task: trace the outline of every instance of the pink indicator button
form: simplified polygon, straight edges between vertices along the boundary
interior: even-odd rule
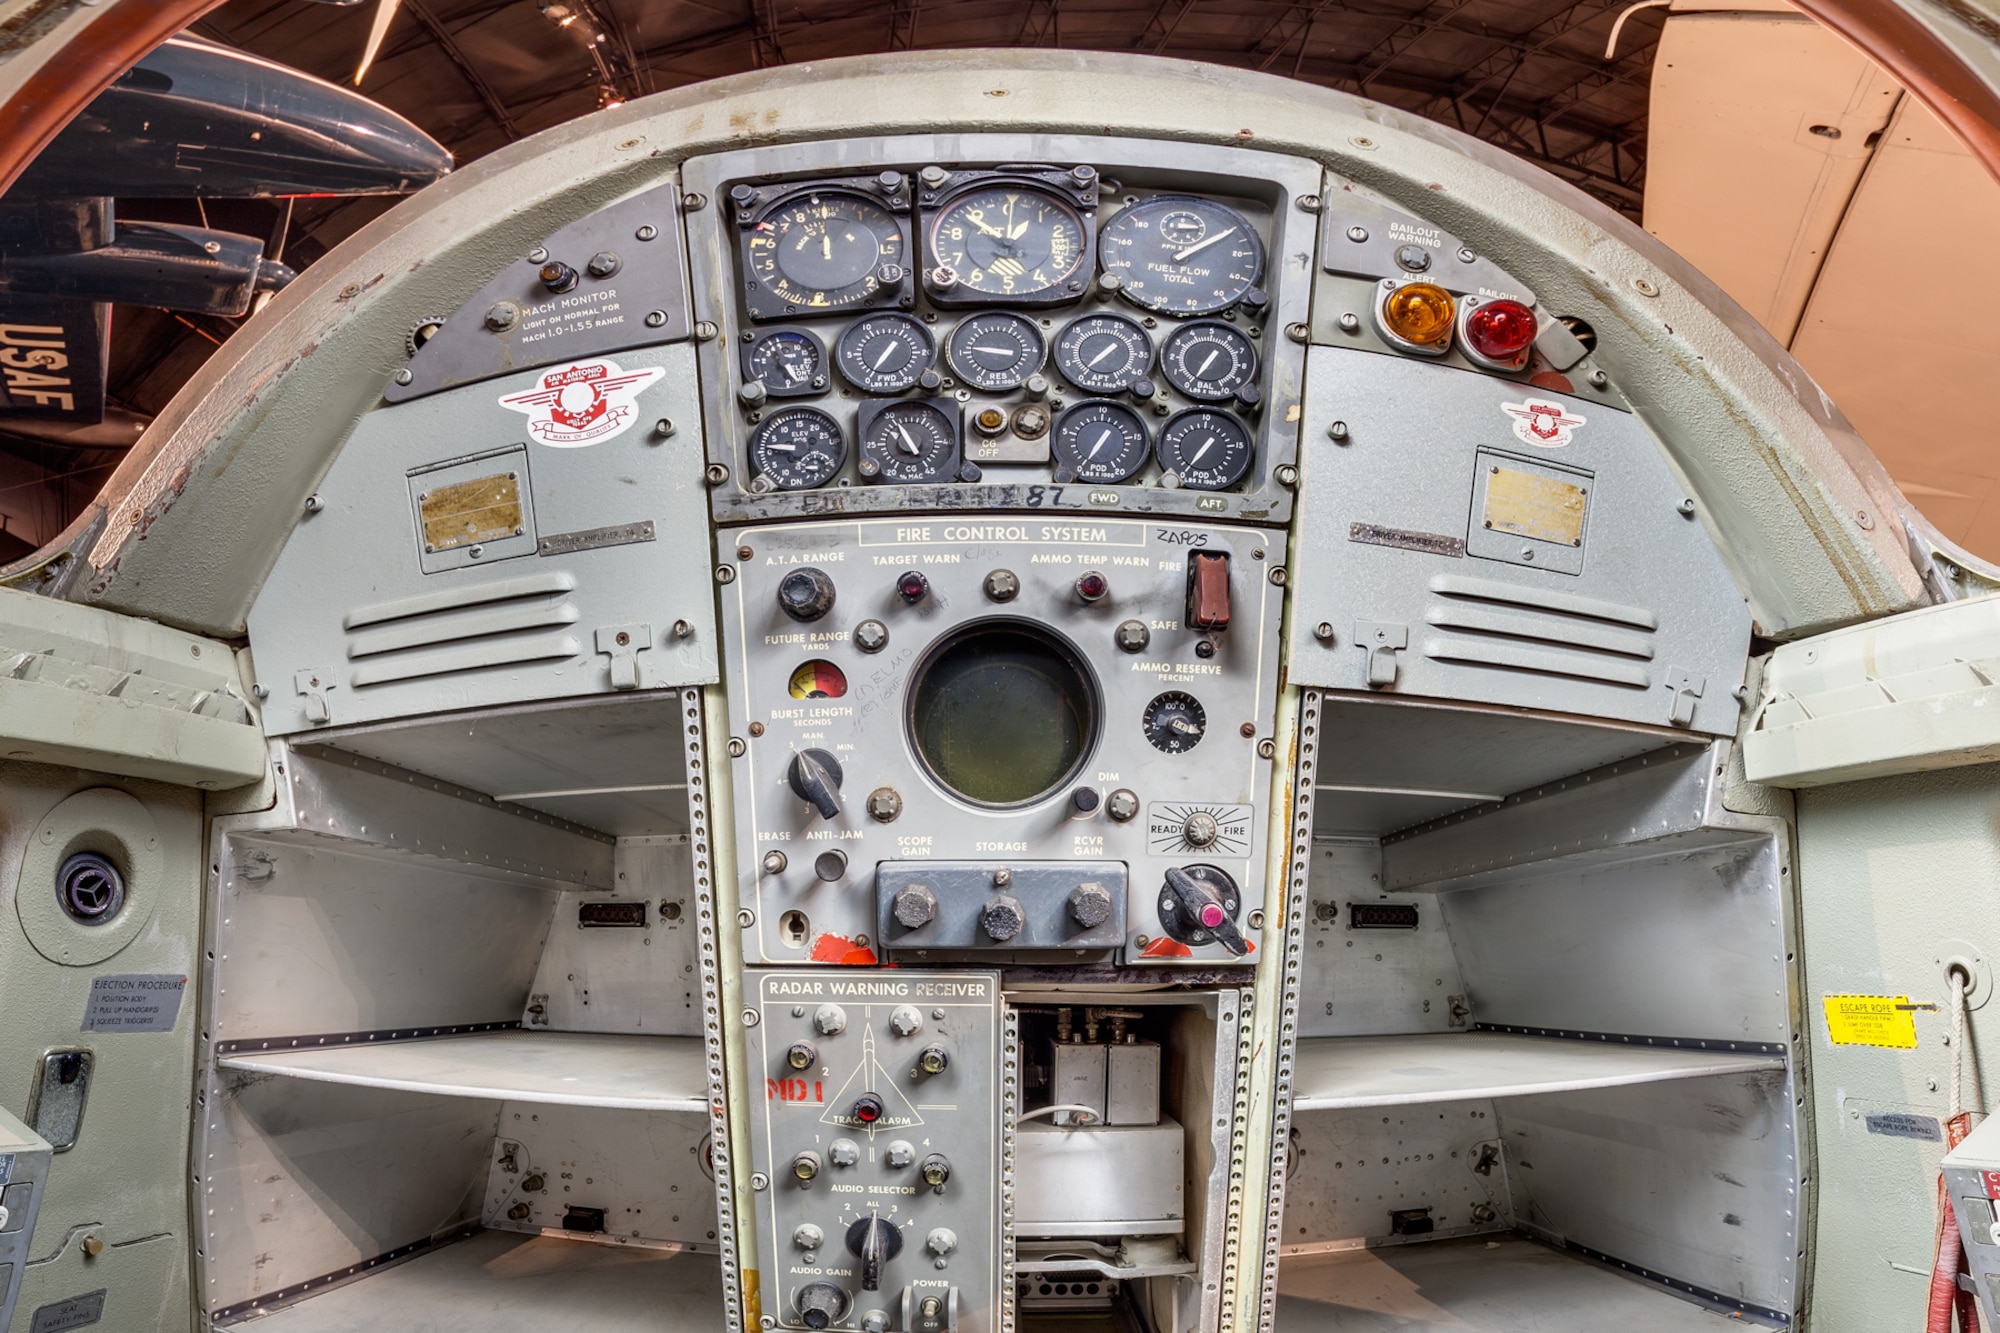
[[[1200,923],[1206,928],[1212,929],[1220,926],[1225,921],[1225,914],[1222,908],[1216,904],[1203,905],[1199,912]]]

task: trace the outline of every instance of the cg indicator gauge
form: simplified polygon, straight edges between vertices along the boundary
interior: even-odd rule
[[[928,241],[936,265],[950,274],[932,273],[932,288],[954,289],[996,300],[1065,298],[1081,291],[1087,259],[1085,225],[1078,211],[1049,193],[1018,185],[991,185],[974,189],[947,203],[932,220]]]
[[[1153,346],[1145,330],[1135,321],[1122,315],[1087,315],[1067,325],[1058,336],[1054,350],[1057,368],[1070,383],[1091,394],[1113,394],[1129,390],[1146,376],[1152,365]]]
[[[958,434],[955,417],[956,405],[927,400],[907,400],[890,403],[863,404],[859,412],[861,473],[871,481],[904,484],[933,483],[955,479],[958,465]]]
[[[1088,402],[1069,407],[1056,419],[1051,436],[1051,448],[1062,471],[1085,483],[1112,484],[1123,482],[1138,472],[1148,458],[1150,441],[1143,418],[1135,410],[1118,403]]]
[[[832,312],[868,304],[886,286],[900,285],[905,272],[905,235],[900,221],[882,205],[859,195],[833,191],[812,191],[781,202],[752,225],[744,242],[746,297],[753,314]]]
[[[1201,402],[1219,402],[1228,400],[1253,381],[1257,370],[1257,351],[1248,336],[1232,324],[1216,320],[1200,320],[1181,327],[1168,337],[1161,351],[1161,370],[1171,386],[1189,398]]]
[[[1155,450],[1160,468],[1178,475],[1184,487],[1199,490],[1221,490],[1241,480],[1248,468],[1255,447],[1246,426],[1227,413],[1211,408],[1193,408],[1171,416],[1163,426]]]
[[[1148,703],[1142,717],[1142,727],[1149,743],[1162,752],[1172,754],[1184,753],[1196,746],[1204,736],[1207,723],[1205,710],[1193,696],[1181,691],[1169,691],[1159,695]]]
[[[988,392],[1002,392],[1019,387],[1042,368],[1047,352],[1046,341],[1033,319],[1007,312],[988,312],[971,316],[959,324],[946,343],[946,356],[950,367],[968,386]]]
[[[847,457],[847,444],[837,421],[829,414],[815,407],[789,407],[769,414],[751,433],[747,448],[757,476],[779,490],[807,489],[824,485],[836,475]]]
[[[1264,246],[1246,217],[1225,205],[1193,196],[1155,196],[1125,208],[1107,223],[1098,239],[1102,272],[1120,277],[1125,298],[1146,310],[1175,315],[1213,314],[1245,300],[1263,275]]]
[[[920,320],[905,314],[880,314],[859,320],[844,331],[836,344],[835,359],[842,375],[857,388],[872,394],[894,395],[914,387],[936,359],[936,343],[930,331]]]
[[[828,386],[825,349],[816,335],[806,329],[776,329],[755,336],[742,349],[742,370],[745,381],[761,381],[770,397],[812,396],[825,392]]]

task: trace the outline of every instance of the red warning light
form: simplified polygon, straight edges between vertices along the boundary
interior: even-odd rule
[[[922,600],[928,594],[928,581],[923,573],[915,571],[910,571],[902,574],[897,581],[897,592],[905,603],[912,604]]]
[[[1520,302],[1508,299],[1497,299],[1475,306],[1465,317],[1464,342],[1470,350],[1488,362],[1517,363],[1534,341],[1538,327],[1534,311]]]
[[[1108,593],[1108,581],[1105,575],[1099,572],[1091,571],[1078,576],[1075,586],[1079,598],[1086,602],[1094,602],[1103,598]]]
[[[853,1107],[854,1118],[861,1124],[873,1124],[883,1115],[884,1105],[881,1099],[875,1094],[867,1093],[858,1098]]]

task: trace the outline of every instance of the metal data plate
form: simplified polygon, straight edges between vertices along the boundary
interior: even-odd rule
[[[783,1329],[806,1329],[807,1288],[830,1287],[824,1329],[861,1330],[871,1311],[883,1311],[889,1328],[907,1329],[897,1312],[932,1298],[957,1308],[956,1333],[998,1333],[1001,1284],[1001,1090],[996,1082],[1005,1056],[998,976],[989,972],[934,973],[902,969],[861,973],[757,969],[745,975],[751,1010],[750,1156],[764,1316]],[[875,1290],[864,1290],[863,1261],[847,1241],[856,1228],[878,1218],[896,1232]],[[939,1046],[950,1061],[942,1072],[927,1075],[916,1068],[920,1051]],[[934,1154],[945,1159],[949,1177],[940,1190],[925,1184],[920,1172]],[[857,1101],[868,1094],[880,1099],[882,1110],[871,1124],[854,1114]],[[816,1154],[817,1174],[803,1181],[793,1164],[800,1153]],[[800,1042],[810,1047],[811,1059],[800,1069],[787,1055]]]
[[[1076,877],[1122,872],[1129,885],[1119,946],[1126,964],[1254,965],[1256,953],[1233,959],[1219,943],[1180,944],[1162,927],[1158,905],[1167,867],[1202,864],[1227,873],[1245,900],[1235,922],[1253,947],[1262,937],[1249,918],[1262,899],[1272,761],[1259,753],[1273,726],[1282,589],[1271,573],[1285,548],[1283,534],[1126,520],[984,515],[753,528],[725,534],[733,580],[723,587],[731,735],[745,742],[733,765],[740,901],[751,907],[742,947],[751,962],[872,964],[880,959],[876,872],[881,863],[970,862],[993,869],[1067,864]],[[909,686],[934,645],[965,626],[1005,621],[1047,628],[1069,643],[1095,683],[1100,724],[1074,780],[1021,807],[981,807],[946,791],[916,759],[907,728]],[[1230,628],[1208,636],[1184,628],[1190,551],[1229,552]],[[1150,703],[1169,693],[1191,695],[1206,715],[1206,732],[1182,753],[1166,753],[1149,742],[1142,722]],[[825,820],[789,787],[787,768],[804,748],[828,752],[843,769],[840,815]],[[832,578],[836,600],[823,618],[801,623],[781,611],[775,594],[784,576],[808,567]],[[1160,825],[1170,811],[1183,822],[1213,820],[1213,839],[1195,851]],[[1018,595],[997,603],[984,590],[986,575],[999,569],[1019,579]],[[1110,590],[1096,603],[1082,602],[1075,587],[1084,572],[1102,573]],[[1122,651],[1113,634],[1130,620],[1147,626],[1143,650]],[[856,646],[855,629],[872,620],[886,632],[886,643],[871,654]],[[897,594],[900,575],[922,572],[928,592],[912,605]],[[1090,814],[1072,818],[1075,788],[1098,797]],[[871,799],[886,791],[896,798],[887,820],[870,812]],[[1132,800],[1133,817],[1120,823],[1108,811],[1119,794]],[[819,863],[831,852],[841,859],[832,879],[819,878]],[[981,954],[997,965],[1009,959],[989,943]],[[782,854],[782,869],[765,868],[771,852]]]
[[[1731,576],[1641,420],[1628,413],[1488,376],[1402,357],[1316,347],[1309,354],[1301,515],[1296,548],[1288,673],[1292,684],[1500,704],[1734,735],[1750,631],[1749,611]],[[1345,422],[1344,439],[1329,438],[1334,422]]]
[[[384,399],[395,404],[466,383],[568,360],[585,359],[624,349],[687,339],[690,331],[677,188],[669,184],[608,207],[553,234],[542,245],[547,259],[519,258],[447,318],[409,360],[409,383],[389,382]],[[576,272],[576,286],[565,292],[551,292],[538,276],[547,261],[561,262]],[[601,278],[589,271],[593,258],[604,255],[616,256],[617,270]]]
[[[356,427],[290,538],[249,617],[269,733],[282,735],[445,711],[706,683],[717,671],[694,353],[684,345],[623,352],[620,360],[588,362],[559,386],[539,371],[472,385],[370,413]],[[679,423],[670,435],[655,423]]]

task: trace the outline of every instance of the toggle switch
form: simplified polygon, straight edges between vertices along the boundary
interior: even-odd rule
[[[1225,551],[1191,551],[1188,558],[1186,627],[1197,631],[1219,631],[1228,629],[1230,621],[1229,554]]]

